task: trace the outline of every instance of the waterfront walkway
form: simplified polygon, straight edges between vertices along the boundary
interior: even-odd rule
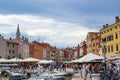
[[[74,73],[72,80],[83,80],[83,79],[80,73],[78,72],[79,73]],[[73,69],[71,68],[67,68],[66,71],[69,72],[73,72]],[[87,80],[91,80],[91,79],[88,74]]]
[[[83,78],[82,78],[80,73],[78,72],[79,73],[74,73],[72,80],[83,80]],[[72,68],[68,68],[67,67],[66,72],[72,72],[73,74],[73,69]],[[32,77],[29,79],[27,80],[40,80],[38,79],[34,79],[36,78]],[[92,79],[88,77],[87,80],[91,80]]]

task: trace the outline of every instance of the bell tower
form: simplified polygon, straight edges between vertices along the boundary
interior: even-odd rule
[[[16,39],[20,39],[20,35],[19,24],[17,26],[16,37]]]

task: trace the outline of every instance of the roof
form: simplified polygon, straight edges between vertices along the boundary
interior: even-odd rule
[[[4,39],[6,40],[5,41],[10,43],[19,44],[13,40]]]

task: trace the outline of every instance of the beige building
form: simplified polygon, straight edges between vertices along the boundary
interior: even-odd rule
[[[98,32],[88,32],[86,40],[87,48],[87,53],[93,53],[93,45],[92,41],[96,34],[98,34]]]

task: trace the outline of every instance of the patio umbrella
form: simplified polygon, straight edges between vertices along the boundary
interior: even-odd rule
[[[0,63],[4,62],[8,62],[8,59],[2,58],[0,58]]]
[[[11,58],[13,59],[9,59],[8,62],[22,62],[22,59],[16,58]]]
[[[28,57],[30,58],[27,58],[21,61],[24,62],[39,62],[40,60],[32,57]]]
[[[85,62],[90,62],[94,60],[101,60],[105,58],[98,55],[91,53],[89,53],[87,54],[81,58],[79,58],[76,62],[80,63]]]
[[[47,60],[43,60],[45,59],[41,60],[37,63],[40,64],[47,64],[51,63]]]

